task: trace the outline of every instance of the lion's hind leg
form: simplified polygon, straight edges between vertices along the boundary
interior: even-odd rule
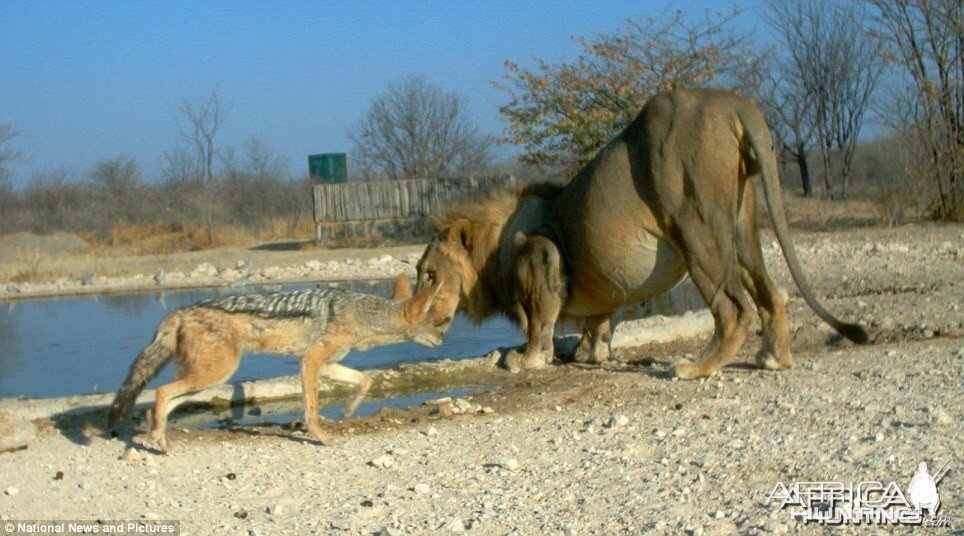
[[[574,351],[573,360],[580,363],[603,363],[609,359],[611,353],[612,325],[612,314],[606,314],[588,317],[584,319],[582,336]]]
[[[736,354],[746,337],[752,316],[752,307],[743,286],[735,248],[732,222],[717,222],[713,225],[690,220],[688,227],[681,225],[679,234],[682,239],[678,249],[683,253],[691,279],[707,304],[714,318],[715,328],[711,341],[695,363],[680,363],[675,368],[675,375],[682,379],[693,379],[710,376],[728,363]]]
[[[791,369],[792,361],[789,340],[789,329],[785,301],[767,273],[755,218],[754,201],[755,197],[752,177],[746,181],[743,193],[743,203],[738,221],[738,259],[741,266],[741,277],[744,288],[754,301],[761,322],[763,339],[761,348],[756,357],[757,365],[761,368],[771,370]]]

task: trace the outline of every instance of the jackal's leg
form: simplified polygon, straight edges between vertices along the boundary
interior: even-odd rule
[[[184,342],[182,346],[183,355],[178,357],[180,369],[176,380],[157,389],[153,411],[148,416],[151,438],[159,449],[165,452],[169,452],[169,445],[166,439],[166,428],[169,414],[184,400],[179,397],[197,392],[209,387],[223,383],[233,375],[240,361],[240,353],[228,343],[217,345],[208,344],[203,354],[199,355],[189,342]]]
[[[202,322],[191,322],[182,326],[175,370],[175,381],[160,387],[156,391],[153,412],[149,417],[151,438],[160,450],[167,452],[169,447],[166,437],[166,428],[169,414],[179,403],[178,398],[224,382],[235,372],[240,360],[240,351],[232,341],[230,333],[219,327]]]
[[[364,398],[372,384],[371,378],[366,374],[360,371],[346,367],[337,363],[327,363],[320,368],[320,375],[333,380],[347,383],[358,386],[358,391],[351,401],[347,404],[342,414],[342,418],[346,418],[350,417]]]
[[[314,437],[324,445],[331,446],[337,444],[333,438],[323,431],[318,411],[318,380],[319,372],[324,363],[342,349],[324,341],[320,341],[301,357],[301,369],[305,410],[305,419],[309,430]]]

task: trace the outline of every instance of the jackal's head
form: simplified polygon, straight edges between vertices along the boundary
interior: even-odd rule
[[[442,286],[438,285],[433,288],[426,288],[405,302],[402,317],[407,326],[407,332],[411,340],[421,345],[433,348],[439,347],[444,341],[444,332],[432,323],[429,314]]]

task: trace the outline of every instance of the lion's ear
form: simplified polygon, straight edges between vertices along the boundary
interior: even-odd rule
[[[460,218],[448,226],[445,230],[448,242],[460,244],[467,250],[471,250],[473,230],[472,224],[468,219]]]

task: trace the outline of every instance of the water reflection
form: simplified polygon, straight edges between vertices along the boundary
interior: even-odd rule
[[[114,391],[122,382],[133,359],[152,338],[157,324],[171,311],[217,295],[265,291],[261,287],[239,289],[199,290],[20,301],[14,308],[4,307],[0,311],[0,396],[49,397]],[[458,316],[450,331],[442,348],[432,349],[407,343],[350,353],[345,359],[346,365],[361,369],[380,368],[406,362],[452,358],[476,357],[499,345],[518,344],[523,340],[517,329],[501,317],[474,328],[464,316]],[[254,354],[243,359],[233,381],[298,374],[299,361],[293,357],[262,354]],[[388,296],[392,288],[392,281],[341,283],[342,288]],[[148,387],[155,387],[171,380],[171,368],[167,367]],[[282,290],[294,290],[318,286],[307,284],[286,286]]]
[[[182,291],[19,301],[0,310],[0,396],[49,397],[114,391],[122,382],[133,359],[150,341],[159,322],[173,310],[219,295],[266,291],[262,287],[236,289],[198,289]],[[458,314],[440,349],[432,349],[406,343],[350,353],[345,359],[345,365],[361,369],[381,368],[407,362],[480,356],[497,347],[521,344],[525,339],[518,329],[504,318],[496,317],[473,327],[465,315]],[[647,304],[625,309],[617,318],[631,318],[653,314],[675,314],[703,307],[702,302],[691,286],[687,284]],[[295,357],[254,354],[244,358],[232,381],[298,374],[300,364]],[[322,286],[335,286],[386,296],[391,294],[393,281],[287,285],[282,290],[292,290]],[[171,381],[172,370],[168,366],[148,387],[153,387]],[[578,331],[577,325],[568,329]]]

